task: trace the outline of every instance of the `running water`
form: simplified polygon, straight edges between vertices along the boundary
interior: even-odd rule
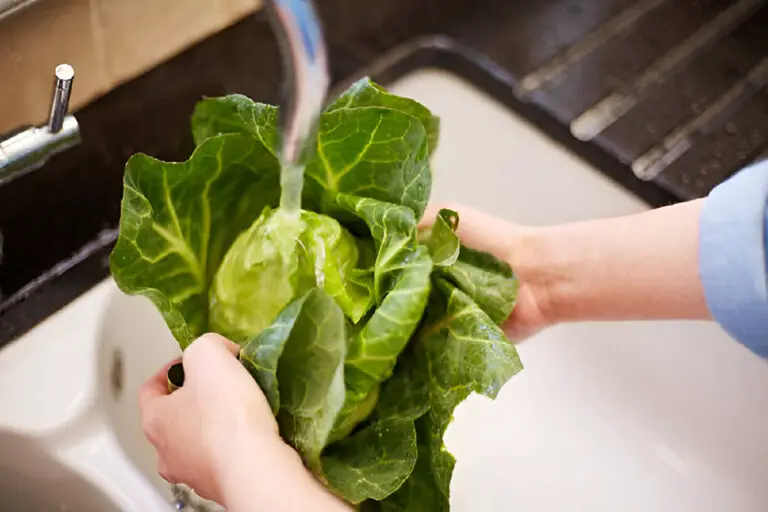
[[[304,166],[290,163],[283,161],[281,164],[281,178],[280,176],[281,192],[280,207],[285,213],[297,216],[301,209],[301,200],[303,181]]]
[[[284,248],[282,253],[286,267],[286,272],[292,272],[296,257],[310,257],[314,270],[316,286],[322,288],[325,282],[324,269],[326,257],[325,251],[326,247],[321,234],[316,232],[306,231],[308,226],[301,214],[301,205],[303,182],[304,166],[299,164],[291,164],[282,159],[280,180],[281,186],[281,192],[280,205],[273,218],[273,226],[280,231],[280,237],[285,240],[296,241],[290,248]],[[310,254],[302,241],[302,236],[312,237],[312,253]]]

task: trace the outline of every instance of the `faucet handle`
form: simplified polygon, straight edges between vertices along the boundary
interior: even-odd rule
[[[77,145],[80,141],[80,131],[78,122],[74,116],[67,114],[74,75],[74,69],[68,64],[61,64],[55,68],[55,82],[49,117],[47,124],[41,127],[31,127],[5,139],[0,138],[0,184],[6,183],[11,180],[38,168],[44,165],[53,155]]]
[[[75,74],[73,67],[68,64],[59,64],[55,70],[55,83],[48,125],[50,133],[56,133],[60,131],[69,108],[70,95],[73,81]]]

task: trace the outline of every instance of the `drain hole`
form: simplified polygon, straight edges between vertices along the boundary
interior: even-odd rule
[[[115,400],[119,400],[123,392],[124,384],[124,358],[121,350],[115,349],[112,354],[112,359],[110,375],[110,381],[112,393]]]

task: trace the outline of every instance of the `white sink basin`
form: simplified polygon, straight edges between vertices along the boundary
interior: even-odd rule
[[[0,431],[0,509],[5,510],[32,512],[76,512],[119,512],[117,505],[95,486],[81,475],[55,459],[34,440],[21,435]]]
[[[17,454],[20,446],[13,442],[4,443],[3,432],[23,436],[24,453],[39,454],[22,465],[31,485],[37,477],[53,480],[57,486],[40,485],[38,492],[45,505],[40,508],[13,508],[13,510],[57,511],[61,510],[105,512],[113,510],[130,512],[173,511],[169,487],[154,475],[154,455],[141,435],[136,396],[141,380],[149,376],[151,371],[178,352],[159,317],[142,300],[123,296],[111,280],[106,280],[0,352],[0,496],[5,496],[2,490],[4,464],[11,469],[27,456]],[[87,493],[66,494],[81,501],[64,502],[71,508],[52,507],[62,489],[86,489],[85,481],[102,494],[92,497]],[[167,343],[156,343],[147,351],[143,344],[147,330]],[[136,324],[125,324],[136,314],[143,316]],[[108,499],[111,505],[98,505]]]
[[[768,366],[711,324],[688,322],[565,325],[543,332],[519,347],[526,369],[512,380],[494,403],[474,396],[459,408],[446,440],[459,460],[453,484],[453,510],[461,512],[508,510],[539,512],[588,511],[753,512],[768,510]],[[170,510],[168,485],[156,475],[154,453],[141,434],[135,393],[143,380],[179,352],[160,317],[146,299],[124,297],[108,279],[0,353],[0,428],[26,435],[29,444],[93,483],[119,510],[140,512]],[[460,201],[520,223],[544,224],[643,211],[647,206],[562,149],[471,86],[444,72],[424,69],[391,86],[394,92],[420,100],[442,117],[442,137],[435,158],[435,199]]]

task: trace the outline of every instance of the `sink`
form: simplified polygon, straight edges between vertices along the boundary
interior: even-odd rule
[[[29,512],[48,512],[52,511],[69,512],[119,512],[118,506],[93,484],[67,466],[56,460],[31,438],[10,432],[0,431],[0,507],[4,510],[15,510]]]
[[[154,450],[144,437],[138,412],[138,391],[142,384],[166,362],[180,355],[180,349],[152,304],[142,297],[131,297],[123,294],[109,281],[106,306],[100,325],[99,364],[100,378],[104,392],[101,396],[101,404],[118,441],[131,461],[170,502],[172,497],[169,486],[156,471],[156,460]]]
[[[525,369],[501,391],[496,402],[472,395],[458,410],[445,440],[459,460],[452,486],[452,509],[461,512],[517,509],[536,512],[589,511],[758,512],[768,507],[768,366],[710,322],[579,323],[548,329],[519,346]],[[136,396],[140,384],[179,351],[158,313],[146,298],[123,296],[108,278],[0,353],[0,431],[13,432],[41,457],[52,457],[52,477],[87,482],[111,503],[98,509],[142,512],[171,510],[169,486],[155,472],[155,454],[141,433]],[[434,160],[434,198],[439,201],[460,201],[521,224],[539,225],[640,212],[648,206],[563,149],[482,92],[456,76],[437,69],[421,69],[389,85],[392,91],[421,101],[442,117],[442,135]]]
[[[13,481],[4,477],[14,471],[20,472],[19,482],[28,489],[41,480],[35,508],[16,507],[12,510],[42,510],[160,512],[173,510],[170,489],[159,477],[154,477],[152,451],[141,435],[136,396],[139,381],[149,374],[142,371],[174,356],[174,344],[156,344],[139,359],[145,326],[162,334],[165,326],[152,310],[123,296],[111,280],[105,280],[0,352],[0,496],[6,497],[2,487]],[[133,313],[143,315],[142,324],[133,324],[128,331],[126,322]],[[122,301],[136,305],[118,310],[120,320],[115,317],[114,304]],[[122,329],[134,336],[129,346],[121,346],[128,338],[115,329]],[[107,321],[113,328],[105,332],[103,326]]]

